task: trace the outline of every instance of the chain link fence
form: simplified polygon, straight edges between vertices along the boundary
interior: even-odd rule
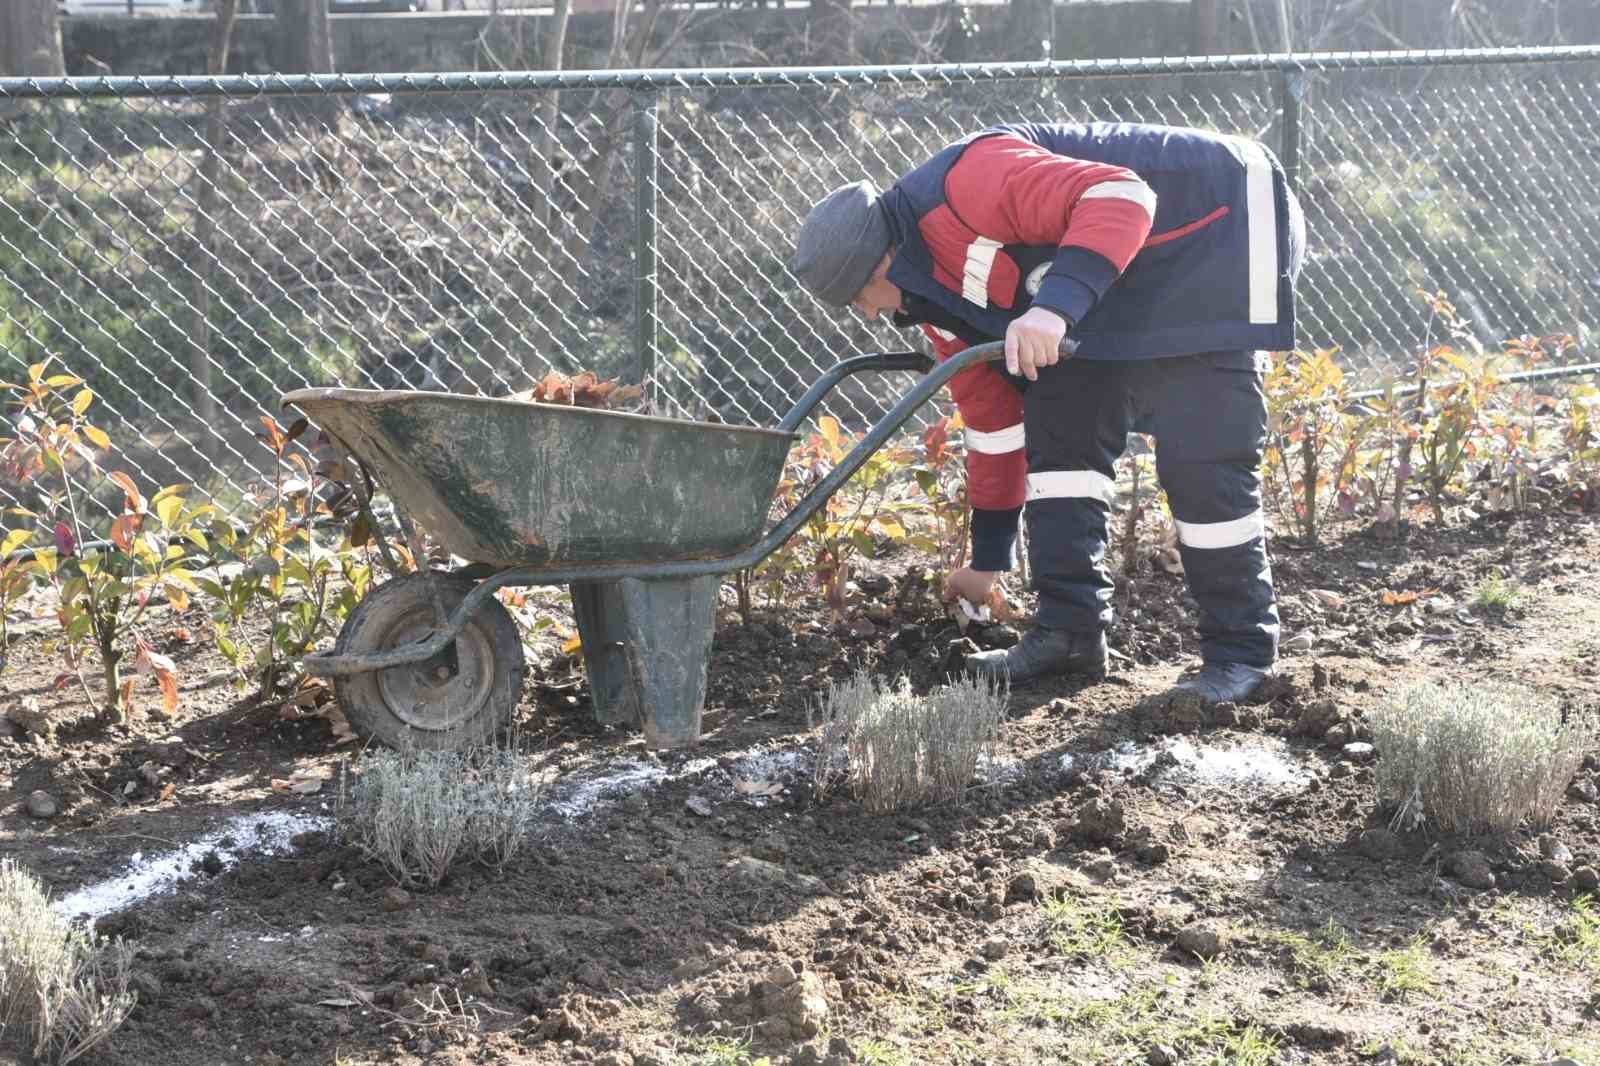
[[[773,425],[825,366],[849,354],[919,342],[814,304],[785,270],[793,235],[810,204],[833,185],[865,176],[886,185],[954,138],[994,121],[1123,120],[1193,125],[1260,138],[1279,152],[1307,210],[1311,245],[1302,284],[1301,345],[1338,348],[1353,374],[1373,383],[1427,338],[1418,289],[1447,291],[1487,345],[1520,333],[1572,333],[1590,351],[1600,289],[1600,47],[921,67],[542,74],[0,80],[0,311],[0,379],[13,380],[42,358],[88,382],[118,453],[107,460],[155,485],[190,482],[229,506],[260,478],[271,458],[252,436],[283,391],[315,384],[505,394],[530,387],[552,369],[648,382],[663,413]],[[863,383],[833,400],[833,413],[856,425],[875,414],[903,383]],[[0,504],[27,504],[29,488],[0,480]]]

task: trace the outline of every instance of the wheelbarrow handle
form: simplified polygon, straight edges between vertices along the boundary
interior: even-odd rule
[[[1004,341],[996,341],[969,347],[932,368],[870,429],[860,442],[775,526],[757,543],[726,564],[729,570],[745,569],[759,562],[783,544],[909,420],[913,414],[953,377],[977,363],[1004,359]],[[864,356],[864,360],[894,358],[915,353],[896,353],[892,356]],[[835,367],[836,371],[854,361],[847,360]],[[799,411],[807,405],[804,398],[795,410]],[[842,372],[833,383],[846,376]],[[869,364],[861,369],[874,369]]]
[[[906,351],[902,352],[867,354],[846,359],[836,364],[817,380],[779,424],[777,428],[785,432],[793,432],[803,423],[826,395],[844,379],[855,374],[872,371],[882,372],[903,371],[925,374],[935,367],[935,361],[924,353]]]

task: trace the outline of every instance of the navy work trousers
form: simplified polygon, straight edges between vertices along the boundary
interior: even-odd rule
[[[1120,362],[1067,359],[1043,370],[1024,392],[1028,481],[1026,510],[1030,564],[1039,601],[1038,622],[1047,627],[1086,632],[1099,631],[1111,623],[1113,584],[1105,565],[1106,531],[1116,460],[1123,454],[1129,432],[1149,433],[1156,440],[1156,469],[1175,518],[1188,587],[1198,604],[1202,656],[1206,662],[1271,666],[1276,656],[1279,624],[1265,542],[1259,471],[1267,432],[1263,378],[1266,355],[1248,352],[1222,352],[1151,360]]]

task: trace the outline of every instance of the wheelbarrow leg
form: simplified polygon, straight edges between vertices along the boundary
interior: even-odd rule
[[[571,583],[570,591],[591,690],[596,720],[603,724],[639,725],[642,721],[637,692],[631,683],[626,654],[625,602],[618,583],[581,581]]]
[[[721,580],[719,575],[682,579],[649,580],[628,578],[606,583],[578,582],[571,588],[598,720],[608,723],[640,722],[650,747],[660,749],[694,744],[700,737],[716,600]]]

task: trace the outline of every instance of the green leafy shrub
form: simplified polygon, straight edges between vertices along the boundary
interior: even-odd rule
[[[1321,523],[1335,504],[1351,512],[1368,470],[1366,446],[1372,419],[1350,411],[1349,388],[1333,348],[1291,352],[1276,360],[1265,381],[1269,420],[1269,445],[1262,465],[1268,500],[1308,543],[1316,544]]]
[[[38,512],[16,507],[14,513],[53,529],[53,546],[35,552],[31,569],[55,587],[66,660],[82,683],[83,654],[91,645],[100,655],[104,691],[97,703],[103,720],[124,721],[132,707],[134,681],[122,677],[128,635],[133,636],[137,672],[154,677],[168,714],[177,706],[176,670],[171,660],[155,652],[137,628],[158,596],[180,611],[187,608],[190,591],[198,588],[188,568],[187,547],[208,547],[201,523],[214,512],[210,504],[187,504],[184,485],[167,486],[148,501],[129,475],[117,470],[103,476],[121,493],[120,506],[112,510],[107,544],[94,551],[85,550],[95,530],[87,521],[89,497],[85,484],[102,479],[94,451],[109,447],[109,437],[85,418],[96,397],[74,374],[48,374],[48,361],[31,365],[24,383],[0,383],[13,396],[12,405],[18,410],[16,438],[0,439],[2,467],[20,483],[39,483],[44,500]]]
[[[313,530],[316,519],[341,517],[317,490],[327,482],[303,452],[290,448],[309,426],[303,418],[285,429],[269,416],[261,416],[263,430],[256,435],[274,453],[273,483],[252,497],[254,508],[242,530],[227,522],[217,522],[213,533],[219,557],[242,565],[230,584],[201,577],[198,584],[213,599],[218,650],[240,673],[240,685],[255,681],[258,699],[270,698],[289,674],[292,662],[312,650],[321,639],[333,635],[371,585],[372,569],[351,539],[366,539],[358,523],[336,549],[319,549]],[[242,625],[251,618],[264,622],[264,632],[252,646],[243,642]]]

